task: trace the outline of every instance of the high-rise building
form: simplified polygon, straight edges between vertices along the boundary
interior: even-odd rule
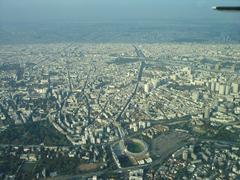
[[[145,84],[144,87],[144,89],[145,93],[149,93],[150,91],[150,85],[149,84]]]
[[[218,91],[219,91],[220,83],[218,82],[216,82],[215,90]]]
[[[186,161],[188,158],[188,151],[186,150],[184,150],[182,155],[182,159]]]
[[[232,85],[232,89],[234,94],[238,94],[239,90],[239,83],[237,82],[233,82]]]
[[[225,95],[225,85],[224,84],[220,84],[219,89],[219,94],[221,95]]]
[[[213,93],[216,89],[216,82],[211,82],[211,90]]]
[[[230,85],[226,85],[225,90],[225,95],[229,95],[230,93],[231,88]]]
[[[210,116],[210,110],[207,106],[207,108],[205,108],[204,114],[204,118],[208,119]]]
[[[19,81],[23,79],[24,72],[24,68],[23,67],[19,67],[16,71],[16,75],[17,81]]]
[[[155,89],[157,88],[159,83],[158,79],[153,79],[152,82],[154,90]]]

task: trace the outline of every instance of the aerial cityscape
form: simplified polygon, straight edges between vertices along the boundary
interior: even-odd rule
[[[239,94],[240,78],[239,44],[207,44],[185,43],[137,44],[110,43],[106,44],[59,43],[57,44],[10,45],[2,45],[0,49],[1,72],[0,131],[0,160],[1,177],[20,179],[38,179],[50,177],[60,179],[76,178],[103,179],[151,179],[155,178],[172,179],[235,179],[239,177],[240,171],[239,161],[240,157],[239,140],[240,130],[240,98]]]
[[[0,180],[176,180],[240,180],[240,10],[240,0],[202,0],[198,1],[188,0],[65,0],[0,0]]]

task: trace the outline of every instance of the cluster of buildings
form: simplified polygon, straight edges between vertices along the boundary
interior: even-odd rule
[[[33,164],[32,169],[28,169],[31,173],[31,178],[42,179],[40,178],[52,177],[63,174],[66,170],[70,164],[76,163],[76,167],[72,167],[72,173],[80,172],[84,172],[84,169],[80,167],[86,164],[94,164],[96,165],[93,170],[106,168],[109,164],[109,150],[104,146],[94,147],[96,146],[90,146],[86,148],[66,146],[62,147],[52,146],[35,146],[14,146],[10,147],[6,146],[0,147],[0,155],[2,162],[9,161],[13,161],[14,158],[15,164],[20,164],[15,169],[11,167],[11,172],[4,172],[4,168],[2,173],[0,173],[0,177],[5,177],[3,178],[12,177],[18,178],[22,176],[21,175],[27,173],[22,169],[25,169],[24,166],[28,166],[28,164]],[[69,163],[64,165],[63,161],[67,161]],[[54,167],[49,166],[52,164]]]
[[[235,134],[239,133],[240,107],[240,62],[239,45],[235,44],[224,45],[202,44],[142,44],[138,50],[129,44],[80,44],[76,43],[68,44],[61,44],[4,46],[0,47],[0,130],[1,134],[10,125],[23,125],[27,123],[34,123],[40,121],[49,121],[57,131],[67,137],[73,146],[90,147],[110,146],[128,136],[143,136],[151,142],[160,132],[171,131],[184,131],[197,137],[211,128],[214,132],[223,126],[229,133]],[[165,127],[161,130],[154,128],[158,125]],[[187,155],[194,159],[195,156],[188,151]],[[140,51],[143,53],[143,57],[139,57]],[[102,161],[107,161],[105,154]],[[27,161],[29,156],[23,156]],[[97,152],[93,152],[97,158]],[[149,157],[144,159],[152,158],[150,153]],[[199,163],[194,163],[191,167]],[[75,157],[74,153],[70,155]],[[151,164],[150,160],[147,164]]]
[[[156,176],[163,178],[169,178],[175,179],[181,177],[181,179],[187,179],[191,178],[198,179],[237,179],[240,174],[240,167],[239,160],[240,156],[239,152],[239,147],[232,146],[228,145],[224,145],[211,142],[203,142],[196,145],[190,145],[182,148],[173,154],[171,158],[168,159],[166,163],[159,167]]]

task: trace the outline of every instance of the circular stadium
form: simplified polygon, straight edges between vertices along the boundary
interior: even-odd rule
[[[143,156],[148,152],[148,146],[144,141],[139,139],[134,138],[132,139],[128,139],[124,141],[126,142],[123,142],[124,151],[127,155],[136,157]]]

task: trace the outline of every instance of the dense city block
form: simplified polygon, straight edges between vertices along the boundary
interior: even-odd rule
[[[236,179],[240,178],[240,69],[240,44],[159,43],[155,44],[98,43],[56,43],[51,44],[0,45],[0,179],[41,179],[45,178],[58,179],[186,179]]]

